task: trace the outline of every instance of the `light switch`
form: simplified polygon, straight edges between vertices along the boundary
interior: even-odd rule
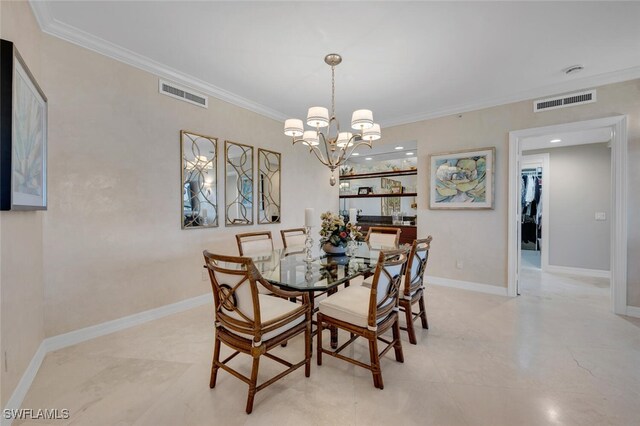
[[[606,219],[606,212],[595,212],[595,220],[598,221],[605,221]]]

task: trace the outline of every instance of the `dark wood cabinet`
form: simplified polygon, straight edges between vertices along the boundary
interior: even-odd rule
[[[382,226],[396,228],[400,228],[401,232],[399,242],[401,244],[412,244],[417,237],[417,226],[401,225],[382,224],[362,223],[356,224],[361,227],[361,231],[365,236],[370,226]]]

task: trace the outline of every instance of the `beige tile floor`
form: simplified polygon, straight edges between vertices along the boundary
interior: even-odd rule
[[[514,299],[434,286],[428,287],[428,307],[431,330],[420,330],[416,347],[404,340],[405,364],[395,363],[390,352],[383,361],[384,390],[374,389],[369,372],[328,356],[320,368],[313,361],[311,378],[305,378],[302,369],[257,394],[253,414],[244,414],[247,386],[227,373],[219,373],[217,388],[211,391],[208,386],[213,337],[211,307],[201,307],[51,353],[46,358],[24,402],[23,408],[69,408],[72,417],[66,423],[77,425],[231,425],[240,424],[281,425],[374,425],[378,424],[455,425],[640,425],[640,320],[614,315],[608,312],[608,286],[605,280],[546,274],[532,268],[523,270],[522,296]],[[284,356],[296,357],[302,353],[302,339],[297,339],[279,350]],[[261,365],[262,379],[279,370],[278,365],[266,360]],[[360,344],[352,348],[351,355],[365,359],[369,355],[365,346]],[[234,365],[248,372],[249,363],[245,357]]]

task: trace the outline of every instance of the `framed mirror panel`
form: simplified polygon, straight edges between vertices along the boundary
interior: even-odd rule
[[[225,141],[225,226],[230,226],[251,225],[254,223],[253,214],[254,207],[253,202],[254,186],[253,175],[253,147],[246,145],[229,141]]]
[[[280,223],[281,219],[281,153],[275,152],[259,148],[258,151],[258,217],[258,223],[263,224]]]
[[[181,180],[182,204],[181,213],[182,229],[194,229],[218,226],[217,168],[217,138],[198,134],[184,130],[180,132],[181,138]]]

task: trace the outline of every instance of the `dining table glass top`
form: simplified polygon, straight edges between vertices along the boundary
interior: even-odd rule
[[[313,261],[305,262],[306,254],[304,248],[276,249],[272,251],[246,256],[251,258],[265,280],[276,286],[301,291],[317,291],[326,290],[346,282],[360,275],[374,271],[378,261],[380,250],[371,248],[365,243],[358,243],[350,256],[344,255],[340,256],[328,255],[319,248],[312,249]],[[220,266],[233,269],[237,268],[238,264],[220,262]]]

